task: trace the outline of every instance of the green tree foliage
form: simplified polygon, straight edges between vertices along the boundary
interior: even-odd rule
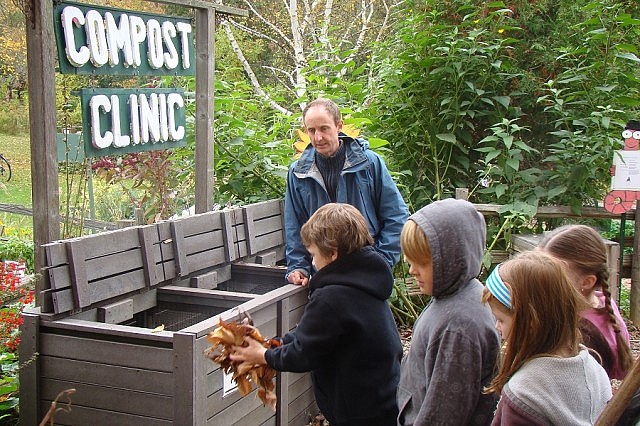
[[[408,3],[406,12],[409,17],[398,26],[392,38],[374,50],[374,74],[379,78],[371,92],[369,114],[374,121],[374,130],[391,143],[397,168],[402,171],[410,203],[415,207],[452,194],[455,187],[468,187],[477,202],[526,203],[519,209],[529,211],[540,203],[570,204],[576,208],[602,200],[609,184],[608,167],[613,159],[613,150],[621,148],[621,130],[628,119],[637,118],[639,94],[637,43],[640,30],[637,3],[612,1],[578,2],[542,0],[534,2],[520,1],[490,3],[474,1]]]

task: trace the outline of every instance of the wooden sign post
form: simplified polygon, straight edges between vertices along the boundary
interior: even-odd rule
[[[56,129],[55,81],[54,58],[51,52],[54,35],[54,9],[52,0],[29,0],[25,3],[29,99],[32,193],[35,269],[39,274],[44,263],[44,254],[40,245],[60,239],[60,216]],[[211,210],[213,203],[214,175],[213,159],[214,69],[214,51],[215,13],[240,16],[249,16],[247,11],[202,0],[159,0],[155,2],[180,5],[196,9],[195,28],[196,106],[196,158],[195,207],[197,214]],[[40,305],[40,291],[44,288],[40,281],[36,285],[36,304]]]

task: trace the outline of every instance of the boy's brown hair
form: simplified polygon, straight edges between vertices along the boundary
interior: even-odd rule
[[[341,203],[328,203],[319,208],[302,227],[300,232],[303,244],[307,247],[314,244],[323,255],[328,256],[335,252],[340,256],[348,255],[368,245],[375,243],[368,230],[368,225],[359,210],[349,204]]]
[[[542,356],[547,356],[565,347],[573,353],[577,353],[580,340],[580,333],[578,327],[579,313],[584,303],[580,294],[571,284],[564,271],[562,263],[551,256],[537,250],[524,252],[500,265],[499,273],[502,280],[510,289],[511,301],[512,328],[506,341],[506,345],[499,372],[485,391],[500,393],[510,377],[530,359]]]

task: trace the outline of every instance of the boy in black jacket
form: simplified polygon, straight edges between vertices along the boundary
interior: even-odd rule
[[[387,301],[393,286],[392,272],[385,260],[375,249],[364,218],[356,208],[348,204],[330,203],[320,207],[300,229],[303,243],[313,258],[313,263],[317,271],[310,280],[310,299],[296,329],[284,336],[282,346],[267,350],[255,339],[245,338],[246,347],[234,347],[233,360],[265,364],[279,371],[305,372],[311,370],[316,401],[323,414],[332,426],[396,425],[397,412],[395,401],[402,351],[399,334]]]

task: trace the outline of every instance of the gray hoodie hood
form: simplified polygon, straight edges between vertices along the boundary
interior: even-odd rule
[[[433,285],[432,296],[436,298],[445,296],[455,293],[460,287],[479,275],[481,264],[486,242],[486,226],[484,218],[469,201],[450,198],[434,202],[424,207],[409,217],[421,228],[427,237],[432,254],[433,274]]]

